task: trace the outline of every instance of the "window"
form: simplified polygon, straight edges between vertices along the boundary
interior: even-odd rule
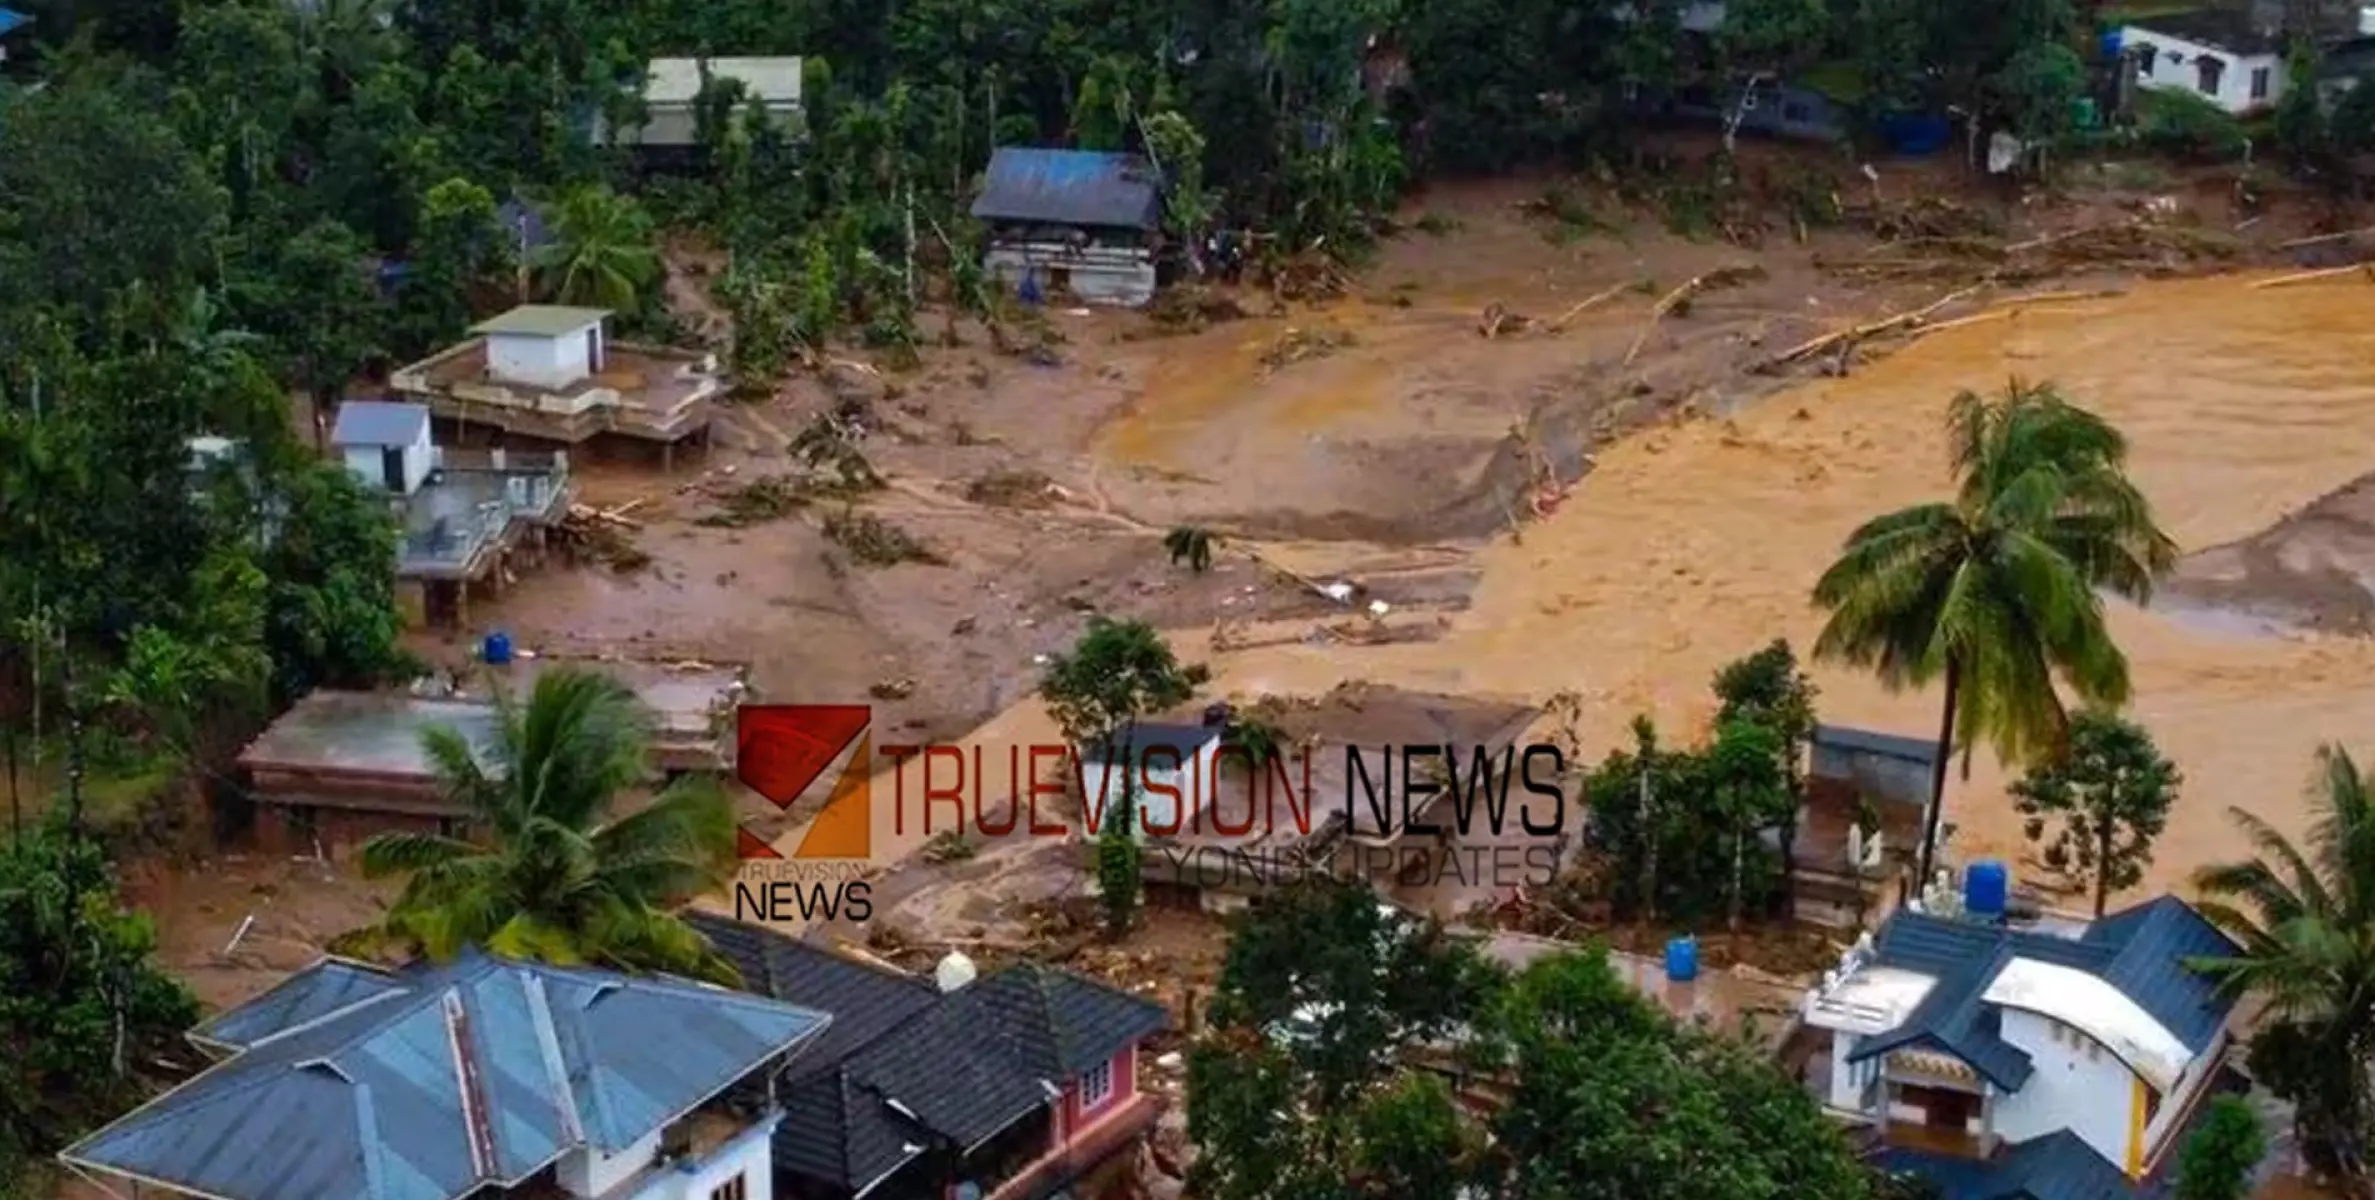
[[[2250,77],[2250,98],[2255,101],[2264,100],[2268,97],[2271,83],[2271,68],[2261,67],[2253,70]]]
[[[2149,43],[2142,43],[2136,56],[2138,77],[2147,78],[2152,77],[2158,55],[2158,49]]]
[[[1080,1106],[1083,1111],[1093,1110],[1111,1099],[1114,1087],[1112,1064],[1106,1061],[1088,1069],[1081,1074],[1079,1081]]]
[[[2223,60],[2204,54],[2196,59],[2198,78],[2197,82],[2198,90],[2207,95],[2214,95],[2219,91],[2224,67]]]
[[[747,1200],[747,1188],[746,1177],[742,1174],[738,1174],[710,1191],[710,1200]]]

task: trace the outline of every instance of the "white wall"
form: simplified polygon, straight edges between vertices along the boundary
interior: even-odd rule
[[[1861,1039],[1858,1035],[1835,1029],[1832,1034],[1828,1104],[1835,1109],[1858,1112],[1865,1111],[1865,1089],[1884,1067],[1885,1054],[1858,1062],[1848,1060]]]
[[[662,1136],[660,1130],[654,1132],[616,1154],[607,1155],[596,1149],[587,1148],[569,1152],[556,1165],[556,1178],[561,1187],[579,1196],[591,1197],[601,1195],[650,1165],[659,1150]]]
[[[2215,1071],[2214,1067],[2222,1058],[2229,1036],[2223,1027],[2206,1051],[2192,1061],[2169,1095],[2163,1097],[2144,1134],[2147,1161],[2161,1151],[2161,1143],[2172,1134]]]
[[[2067,1129],[2076,1134],[2107,1161],[2124,1168],[2127,1160],[2135,1075],[2115,1054],[2065,1026],[2058,1040],[2048,1019],[2027,1012],[2005,1008],[2002,1012],[2002,1039],[2030,1055],[2034,1072],[2017,1093],[1998,1097],[1994,1112],[1995,1131],[2006,1141],[2017,1142]]]
[[[560,387],[586,378],[594,372],[589,353],[588,330],[594,330],[598,341],[600,327],[597,323],[554,337],[494,333],[487,336],[487,360],[490,371],[498,379],[551,387]]]
[[[1126,781],[1137,778],[1146,787],[1161,785],[1177,789],[1178,797],[1140,790],[1135,833],[1142,842],[1153,828],[1157,838],[1188,832],[1198,812],[1207,808],[1218,784],[1214,778],[1220,744],[1217,736],[1189,754],[1183,746],[1178,766],[1170,766],[1173,755],[1167,750],[1152,757],[1142,776],[1115,764],[1094,758],[1083,756],[1081,782],[1085,802],[1092,807],[1119,799]],[[1234,797],[1232,806],[1222,812],[1229,821],[1240,823],[1245,820],[1242,797]],[[1258,833],[1263,816],[1257,809],[1252,816]]]
[[[709,1200],[714,1192],[738,1175],[742,1176],[744,1200],[773,1200],[771,1147],[773,1131],[780,1117],[770,1117],[757,1123],[698,1162],[679,1164],[659,1175],[634,1196],[632,1200]]]
[[[2241,56],[2134,25],[2121,30],[2121,45],[2131,50],[2147,44],[2155,48],[2149,75],[2139,66],[2138,85],[2145,88],[2182,90],[2206,97],[2230,113],[2241,114],[2274,106],[2282,96],[2287,79],[2282,55],[2272,54]],[[2224,63],[2216,93],[2203,93],[2199,87],[2198,59],[2206,56]],[[2255,99],[2252,95],[2253,73],[2262,70],[2267,72],[2265,95]],[[2182,61],[2171,60],[2174,52]]]
[[[403,493],[407,495],[417,491],[426,479],[434,461],[434,451],[429,424],[425,422],[412,443],[404,448],[403,475]],[[386,485],[382,447],[377,446],[348,446],[342,448],[342,457],[349,471],[368,487],[384,490]]]

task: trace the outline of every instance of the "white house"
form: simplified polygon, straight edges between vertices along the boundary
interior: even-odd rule
[[[1827,1070],[1816,1082],[1834,1116],[1877,1128],[1885,1145],[1884,1165],[1932,1178],[1954,1199],[2030,1195],[2022,1181],[2043,1172],[2092,1187],[2069,1195],[2128,1196],[2161,1165],[2221,1071],[2234,1005],[2187,962],[2234,955],[2234,944],[2184,902],[2165,896],[2088,923],[2049,931],[1907,908],[1863,940],[1803,1000],[1806,1027],[1829,1032]]]
[[[485,337],[487,374],[494,380],[558,389],[600,373],[606,367],[605,320],[611,315],[607,310],[548,305],[523,305],[474,326],[470,331]]]
[[[214,1067],[69,1147],[59,1159],[77,1172],[150,1193],[220,1200],[325,1200],[331,1196],[442,1200],[498,1194],[559,1194],[591,1200],[773,1200],[773,1138],[781,1113],[728,1095],[740,1082],[812,1044],[832,1018],[822,1012],[703,984],[501,960],[470,950],[449,966],[419,964],[394,972],[336,959],[324,960],[191,1032],[191,1040],[220,1059]]]
[[[1221,724],[1202,725],[1139,723],[1100,747],[1083,748],[1080,764],[1082,796],[1091,809],[1103,813],[1106,804],[1121,797],[1129,787],[1135,787],[1138,799],[1135,835],[1140,839],[1178,835],[1196,822],[1199,812],[1207,812],[1217,791],[1219,756],[1225,730]]]
[[[658,58],[647,63],[642,94],[646,118],[641,128],[618,131],[617,139],[620,144],[657,149],[683,149],[697,144],[697,106],[702,84],[702,60],[693,58]],[[803,60],[798,57],[727,57],[705,59],[711,80],[739,82],[745,102],[755,99],[765,107],[771,122],[782,128],[796,131],[802,100]],[[609,145],[610,135],[597,124],[595,142]]]
[[[2121,51],[2134,65],[2138,87],[2183,90],[2196,93],[2237,116],[2271,108],[2280,100],[2287,84],[2286,43],[2277,12],[2262,4],[2246,8],[2213,8],[2154,16],[2121,28]]]
[[[330,439],[351,473],[364,483],[399,496],[413,495],[422,487],[435,463],[430,410],[422,404],[378,401],[349,401],[340,406]]]

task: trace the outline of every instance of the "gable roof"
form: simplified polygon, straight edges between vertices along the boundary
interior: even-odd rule
[[[709,985],[499,960],[473,950],[449,966],[417,966],[386,976],[379,990],[361,986],[354,963],[325,962],[206,1027],[218,1042],[243,1041],[241,1052],[60,1153],[66,1163],[230,1200],[456,1200],[490,1184],[515,1184],[577,1147],[616,1153],[664,1127],[827,1026],[826,1014]],[[315,1011],[341,993],[360,996],[344,1007]]]
[[[740,969],[745,983],[786,1001],[847,1016],[852,1033],[828,1034],[785,1066],[780,1096],[786,1115],[773,1140],[776,1166],[854,1193],[883,1180],[937,1142],[968,1148],[1055,1101],[1062,1083],[1168,1024],[1162,1006],[1073,973],[1031,962],[1009,966],[948,994],[919,979],[871,967],[762,927],[695,912],[690,919]]]
[[[592,325],[597,325],[612,314],[606,309],[550,305],[521,305],[473,326],[469,331],[476,334],[558,338],[572,334]]]
[[[1141,157],[1116,153],[1002,146],[995,151],[986,171],[983,193],[972,205],[971,216],[986,221],[1152,230],[1160,225],[1161,198],[1156,171]]]
[[[2032,1069],[2027,1055],[2001,1038],[1999,1008],[1984,1001],[1989,987],[2015,958],[2085,972],[2109,983],[2195,1055],[2208,1048],[2236,1002],[2220,994],[2211,980],[2186,966],[2188,958],[2232,956],[2233,943],[2183,901],[2164,896],[2104,917],[2076,939],[1901,910],[1885,923],[1876,941],[1873,963],[1934,976],[1938,983],[1897,1029],[1865,1039],[1849,1057],[1858,1062],[1915,1044],[1930,1044],[1957,1056],[2000,1087],[2017,1091]]]
[[[429,428],[431,411],[424,405],[404,402],[353,400],[339,405],[331,437],[332,444],[343,446],[407,446],[416,442]]]

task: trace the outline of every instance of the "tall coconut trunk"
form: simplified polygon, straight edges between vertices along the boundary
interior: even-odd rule
[[[1944,793],[1952,757],[1961,669],[1959,659],[1949,657],[1944,678],[1945,692],[1940,730],[1933,768],[1932,792],[1925,815],[1914,890],[1915,896],[1928,885],[1934,866],[1937,842],[1942,819]]]

